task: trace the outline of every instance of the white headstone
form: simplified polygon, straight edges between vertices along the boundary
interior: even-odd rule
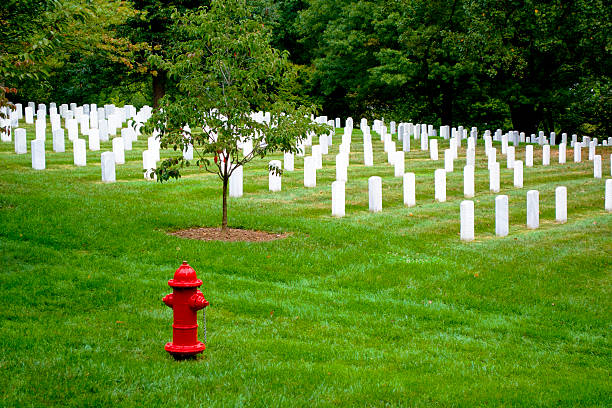
[[[516,160],[514,164],[514,187],[519,188],[523,188],[523,162],[519,160]]]
[[[605,198],[604,207],[606,211],[611,212],[612,212],[612,179],[608,179],[606,180],[605,189]]]
[[[78,137],[78,123],[76,119],[67,119],[66,123],[66,127],[68,132],[68,137],[70,141],[75,141]]]
[[[427,151],[428,149],[428,134],[421,131],[421,150],[423,151]]]
[[[88,133],[89,135],[89,150],[92,151],[99,151],[100,149],[100,145],[99,130],[94,128],[95,129],[90,129]]]
[[[84,139],[77,138],[73,142],[73,147],[74,165],[79,166],[86,166],[86,143]]]
[[[46,121],[43,119],[37,119],[35,125],[35,137],[36,139],[40,139],[44,141],[46,138]]]
[[[132,150],[132,146],[133,140],[131,133],[128,129],[130,128],[126,128],[121,130],[121,138],[123,139],[124,145],[124,150],[128,151]],[[190,160],[194,157],[190,157],[192,158],[187,160]]]
[[[154,151],[146,150],[142,154],[142,159],[144,174],[144,178],[147,180],[156,180],[157,176],[154,170],[157,166],[155,159],[156,159],[156,155]]]
[[[460,139],[456,138],[452,138],[449,143],[449,151],[450,149],[453,153],[453,160],[459,159],[458,158],[458,148],[460,144]]]
[[[160,141],[158,137],[154,136],[150,136],[147,140],[147,149],[155,154],[155,161],[157,162],[161,160],[160,153]]]
[[[525,147],[525,167],[533,167],[533,145],[528,145],[526,146]]]
[[[79,121],[80,121],[81,134],[86,135],[87,135],[90,129],[89,124],[90,122],[89,115],[84,115],[82,116],[81,116]]]
[[[33,124],[34,122],[34,114],[33,109],[29,106],[25,108],[25,120],[26,124]]]
[[[98,122],[99,137],[101,142],[107,142],[109,139],[108,127],[108,123],[105,118],[101,118]]]
[[[402,140],[402,150],[405,152],[410,152],[410,137],[408,129],[408,126],[404,127],[405,128]]]
[[[392,165],[394,164],[395,154],[396,153],[395,146],[395,142],[389,141],[387,144],[387,148],[386,153],[387,151],[387,157],[388,163]]]
[[[536,190],[529,190],[527,193],[527,228],[534,229],[539,228],[539,192]]]
[[[51,128],[52,132],[61,128],[61,119],[59,115],[51,115],[50,118]]]
[[[596,151],[596,146],[597,142],[595,141],[590,141],[588,144],[589,149],[588,158],[590,161],[594,160],[595,155]]]
[[[475,169],[473,165],[466,165],[464,168],[464,198],[470,198],[474,197],[475,191],[475,186],[474,175]]]
[[[382,178],[377,176],[373,176],[368,179],[369,199],[369,212],[378,212],[382,211]]]
[[[319,145],[321,150],[321,154],[324,155],[328,154],[329,144],[328,145],[327,135],[323,135],[319,136]]]
[[[285,152],[284,155],[284,161],[283,159],[284,165],[284,170],[289,171],[294,171],[294,153],[289,152]]]
[[[365,143],[367,144],[364,144],[364,164],[367,168],[373,166],[373,155],[372,146],[373,145]]]
[[[453,172],[454,163],[453,160],[454,160],[453,153],[451,149],[446,149],[444,152],[444,158],[445,166],[444,168],[446,172]]]
[[[508,146],[506,149],[507,167],[508,169],[512,169],[515,161],[515,147],[513,146]]]
[[[500,166],[499,162],[496,162],[489,167],[489,175],[490,187],[490,191],[496,193],[500,191]]]
[[[282,169],[282,163],[278,160],[273,160],[269,162],[269,191],[276,192],[281,190],[281,175],[276,173],[278,168],[278,170]]]
[[[542,165],[545,166],[549,166],[550,164],[550,145],[544,145],[543,148]]]
[[[308,156],[304,158],[304,187],[316,187],[316,160],[313,156]]]
[[[339,153],[341,154],[336,155],[336,181],[341,181],[346,182],[347,180],[347,170],[348,166],[347,161],[347,155],[343,153]]]
[[[229,196],[232,197],[238,198],[243,196],[243,166],[237,166],[232,172],[229,179]]]
[[[26,130],[22,128],[18,128],[14,130],[15,142],[15,152],[18,154],[26,154],[27,152]]]
[[[466,150],[466,165],[470,165],[474,167],[475,167],[475,148],[473,147],[471,147]]]
[[[434,173],[435,183],[435,191],[434,198],[439,202],[446,202],[446,173],[445,169],[436,169]]]
[[[394,158],[393,162],[394,168],[394,176],[397,177],[403,177],[404,173],[405,163],[405,153],[402,151],[398,151],[394,153]]]
[[[474,202],[470,200],[463,200],[460,205],[460,237],[462,241],[470,241],[474,240]]]
[[[103,182],[116,182],[115,167],[115,158],[114,153],[109,151],[110,152],[105,152],[101,154],[101,174]]]
[[[415,189],[415,173],[405,173],[403,177],[403,190],[404,204],[409,207],[416,206]]]
[[[112,139],[112,143],[113,153],[115,157],[115,163],[118,164],[123,164],[125,163],[125,159],[124,144],[123,140],[120,136],[116,138]]]
[[[558,160],[560,164],[562,164],[566,163],[566,143],[561,143],[559,146],[559,153]]]
[[[432,160],[436,160],[436,162],[439,158],[438,155],[438,140],[436,139],[432,139],[429,144],[430,154],[430,159]]]
[[[501,140],[502,148],[502,152],[501,150],[502,155],[506,155],[506,153],[508,145],[508,135],[506,134],[504,135],[502,135]]]
[[[315,162],[316,169],[322,169],[322,154],[321,145],[313,145],[312,148],[312,157],[314,158]]]
[[[194,155],[194,151],[193,144],[189,143],[184,147],[183,154],[183,156],[184,160],[193,160]],[[125,145],[125,138],[124,140],[124,147]],[[130,148],[131,146],[131,142],[129,142],[130,144]]]
[[[36,170],[45,170],[45,143],[43,139],[36,139],[31,142],[32,164],[32,168]]]
[[[497,149],[495,148],[490,148],[487,153],[488,155],[488,168],[490,171],[491,166],[495,164],[496,162],[496,155]]]
[[[345,183],[342,181],[333,181],[332,184],[332,216],[341,217],[345,217]]]
[[[508,195],[500,195],[495,197],[495,227],[496,235],[502,237],[507,236],[509,232],[509,216]]]
[[[54,131],[53,132],[53,148],[54,152],[65,152],[65,144],[64,129],[59,129]]]
[[[564,224],[567,220],[567,188],[563,186],[560,186],[555,189],[556,205],[556,221]]]
[[[574,162],[576,163],[581,162],[581,147],[582,147],[581,143],[575,143],[574,146]]]
[[[593,164],[594,174],[594,178],[601,179],[602,177],[602,159],[601,155],[595,155],[594,157]]]

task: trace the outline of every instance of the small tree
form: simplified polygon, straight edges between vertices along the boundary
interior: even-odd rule
[[[162,148],[171,147],[183,151],[192,145],[197,158],[194,163],[204,170],[218,175],[223,184],[222,229],[227,229],[227,198],[229,178],[237,167],[245,165],[256,157],[264,157],[273,151],[297,152],[299,142],[308,132],[319,129],[309,119],[315,108],[296,105],[290,90],[296,72],[284,53],[270,47],[270,33],[259,18],[248,8],[246,0],[228,1],[212,1],[209,7],[174,16],[177,36],[181,41],[174,45],[173,59],[154,61],[164,65],[168,75],[177,81],[177,93],[165,95],[161,102],[161,109],[154,114],[147,128],[158,130]],[[180,169],[191,164],[181,156],[164,160],[155,171],[159,182],[180,177]],[[258,110],[270,111],[270,121],[255,120],[253,113]],[[252,142],[252,151],[244,154],[238,145]],[[193,131],[183,130],[187,123]]]

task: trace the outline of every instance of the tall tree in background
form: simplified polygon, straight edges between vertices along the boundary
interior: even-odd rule
[[[49,71],[47,62],[50,55],[55,51],[61,48],[64,42],[63,31],[72,21],[83,20],[88,10],[78,2],[62,0],[5,0],[0,8],[0,106],[8,105],[8,93],[17,94],[19,85],[28,80],[34,80],[42,84],[42,80],[48,77]]]
[[[177,39],[171,31],[173,24],[172,14],[178,12],[177,17],[188,10],[207,5],[210,1],[194,0],[133,0],[132,4],[136,12],[134,16],[128,19],[125,26],[119,28],[123,33],[134,45],[143,51],[134,55],[135,64],[145,68],[146,72],[151,75],[152,85],[153,107],[157,109],[161,98],[165,95],[167,88],[168,72],[162,65],[158,65],[159,57],[163,58],[167,56],[172,45]]]
[[[612,9],[609,3],[601,0],[591,1],[516,1],[480,0],[471,2],[469,10],[471,26],[484,38],[483,45],[488,55],[486,64],[491,74],[491,80],[495,85],[494,90],[501,99],[507,101],[514,128],[533,133],[542,128],[548,131],[559,130],[562,122],[565,131],[580,131],[590,133],[597,129],[610,129],[610,74],[612,67],[610,36],[612,32]],[[582,118],[582,124],[573,122],[571,108],[578,109],[594,104],[604,111],[595,114],[600,117]],[[599,126],[589,128],[584,122],[599,121]],[[589,109],[581,109],[585,114]]]

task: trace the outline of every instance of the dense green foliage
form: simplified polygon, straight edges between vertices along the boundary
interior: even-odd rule
[[[272,45],[288,52],[299,73],[294,89],[302,100],[317,103],[329,117],[374,117],[440,124],[476,126],[483,128],[512,128],[530,133],[539,130],[587,134],[601,137],[612,132],[612,54],[612,9],[607,1],[465,0],[337,0],[252,0],[248,3],[272,31]],[[93,0],[10,1],[0,12],[2,35],[3,57],[0,66],[0,84],[21,89],[18,101],[108,102],[157,105],[162,95],[178,89],[159,62],[185,39],[171,27],[191,10],[209,6],[209,1],[183,0],[163,1],[157,0],[111,1]],[[50,73],[51,77],[41,82],[40,72]],[[52,57],[43,51],[54,43]],[[24,22],[24,32],[13,30]],[[16,69],[26,63],[28,70]],[[26,76],[15,80],[15,73]]]
[[[593,179],[592,162],[556,164],[554,147],[550,167],[541,167],[541,155],[536,154],[535,168],[525,168],[525,188],[513,189],[512,170],[501,169],[501,193],[510,195],[510,236],[501,239],[494,236],[494,197],[488,190],[487,161],[479,144],[476,164],[475,243],[459,242],[459,204],[463,199],[462,172],[448,173],[447,203],[434,202],[433,171],[441,165],[419,150],[408,153],[405,167],[417,175],[416,208],[403,207],[401,179],[394,177],[380,142],[374,139],[374,167],[361,167],[362,149],[360,131],[353,134],[347,192],[347,218],[330,217],[330,183],[335,180],[334,155],[338,153],[338,142],[325,157],[314,189],[303,188],[303,159],[296,158],[296,171],[283,173],[283,192],[268,192],[268,160],[255,159],[245,172],[245,198],[229,200],[231,225],[251,229],[294,233],[289,238],[272,242],[203,242],[166,235],[167,230],[217,225],[221,205],[218,177],[189,167],[180,183],[161,184],[143,181],[141,154],[148,144],[141,138],[126,155],[126,164],[117,167],[118,184],[100,184],[100,166],[73,167],[70,144],[66,153],[52,152],[50,125],[47,132],[47,171],[31,170],[29,155],[15,155],[12,144],[0,142],[0,368],[0,407],[134,407],[419,406],[608,407],[612,405],[611,360],[612,216],[603,211],[604,180]],[[206,351],[196,361],[175,362],[162,347],[172,337],[172,311],[160,301],[171,290],[166,283],[183,260],[188,260],[204,283],[202,290],[211,304],[207,310],[208,342]],[[535,231],[525,229],[525,195],[528,188],[540,190],[541,227]],[[374,174],[383,178],[383,213],[368,213],[367,178]],[[564,184],[568,190],[568,223],[555,224],[554,188]],[[88,163],[97,163],[100,152],[88,152]],[[524,159],[524,146],[519,147],[516,158]],[[608,158],[612,148],[597,149]],[[610,174],[609,160],[605,160],[604,173]],[[102,142],[102,150],[110,150],[110,142]],[[27,126],[31,141],[35,126]],[[459,159],[465,161],[465,143]],[[449,142],[439,139],[441,149]]]

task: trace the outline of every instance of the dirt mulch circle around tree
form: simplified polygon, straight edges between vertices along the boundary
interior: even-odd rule
[[[183,230],[168,232],[169,235],[177,236],[182,238],[209,241],[238,242],[262,242],[283,239],[291,235],[291,233],[271,233],[271,232],[232,228],[228,228],[223,232],[221,228],[209,227],[196,227]]]

